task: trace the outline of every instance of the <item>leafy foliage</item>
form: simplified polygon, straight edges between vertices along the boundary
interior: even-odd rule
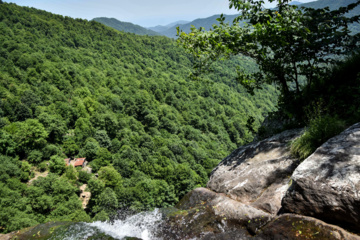
[[[357,45],[359,35],[351,35],[348,25],[359,21],[359,15],[346,18],[345,14],[359,5],[360,0],[332,12],[328,7],[319,9],[307,8],[299,8],[295,5],[290,5],[288,0],[279,1],[276,9],[263,9],[264,1],[247,0],[243,1],[230,1],[230,5],[242,14],[234,20],[233,25],[226,24],[223,15],[218,20],[220,25],[214,25],[213,30],[207,31],[193,27],[191,33],[187,34],[178,30],[179,37],[178,42],[200,61],[195,65],[196,74],[206,71],[211,62],[222,56],[228,57],[233,55],[242,54],[255,60],[259,67],[259,71],[250,73],[239,70],[237,79],[250,93],[260,88],[266,83],[274,83],[278,85],[281,91],[284,105],[296,106],[302,102],[302,92],[305,87],[310,88],[314,82],[327,73],[330,64],[340,63],[337,57],[351,52]],[[239,23],[246,20],[247,24],[242,28]]]
[[[322,0],[298,6],[289,4],[291,0],[278,0],[276,9],[264,9],[262,0],[246,0],[242,1],[230,0],[230,8],[234,8],[241,13],[231,25],[225,22],[225,17],[221,16],[218,20],[220,25],[214,25],[212,30],[207,31],[203,28],[192,28],[190,33],[181,32],[178,28],[178,43],[199,60],[195,64],[195,78],[203,72],[207,72],[212,62],[222,57],[228,57],[239,54],[250,57],[255,60],[259,67],[259,71],[249,72],[239,67],[237,80],[251,93],[256,89],[260,89],[265,83],[273,83],[279,86],[281,93],[279,101],[279,110],[275,115],[275,119],[287,114],[287,119],[297,122],[299,126],[307,121],[308,127],[304,134],[292,144],[291,151],[300,158],[304,159],[329,138],[337,134],[344,129],[347,124],[351,124],[360,119],[358,110],[359,100],[359,52],[355,53],[359,46],[359,32],[355,28],[359,26],[359,16],[360,0],[342,1],[328,1]],[[305,114],[314,104],[319,102],[324,103],[317,111]],[[248,126],[250,130],[252,118],[248,118]],[[245,26],[240,26],[241,21],[246,21]],[[350,53],[354,54],[350,58],[344,57]]]
[[[319,116],[311,120],[308,127],[301,137],[295,140],[291,145],[291,153],[295,156],[299,157],[302,160],[306,158],[311,154],[322,144],[330,138],[342,132],[345,128],[345,122],[336,117],[326,115],[324,116]]]
[[[304,93],[308,102],[306,108],[309,121],[307,129],[301,137],[292,143],[291,150],[294,155],[304,159],[312,153],[323,143],[330,138],[338,134],[348,126],[360,121],[360,112],[358,107],[360,103],[359,93],[360,81],[360,70],[358,66],[360,56],[359,52],[347,57],[345,61],[341,64],[332,66],[330,73],[330,77],[322,78],[314,84],[310,90]]]

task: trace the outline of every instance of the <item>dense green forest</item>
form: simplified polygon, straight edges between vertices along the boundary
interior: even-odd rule
[[[99,18],[95,18],[91,21],[95,21],[101,23],[105,25],[113,28],[117,30],[126,32],[133,33],[140,35],[146,35],[153,36],[160,35],[160,34],[156,32],[151,30],[132,23],[127,22],[123,22],[118,20],[114,18],[98,17]]]
[[[39,10],[0,2],[0,210],[0,234],[52,220],[88,221],[106,219],[119,208],[126,207],[136,210],[173,205],[191,189],[206,184],[210,172],[217,163],[239,145],[247,143],[253,139],[252,128],[257,129],[264,117],[275,108],[277,96],[274,87],[270,86],[252,96],[233,80],[236,74],[235,67],[239,65],[254,70],[254,63],[245,58],[236,57],[228,61],[214,64],[214,71],[199,81],[191,80],[188,76],[194,60],[170,38],[157,36],[141,36],[116,31],[97,22],[60,16]],[[78,167],[66,166],[64,159],[71,157],[86,157],[92,169],[91,175]],[[86,209],[82,208],[79,198],[79,187],[85,183],[91,193],[91,199]],[[45,176],[32,179],[39,174]],[[246,120],[255,118],[253,123]]]

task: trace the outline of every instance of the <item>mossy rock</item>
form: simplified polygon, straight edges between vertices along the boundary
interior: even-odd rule
[[[11,239],[12,240],[40,240],[47,239],[51,237],[54,231],[60,228],[66,228],[70,225],[74,223],[70,222],[56,222],[52,221],[44,224],[35,225],[37,226],[27,228],[17,231]]]
[[[300,240],[304,239],[329,240],[338,240],[342,239],[353,240],[359,240],[360,238],[359,236],[352,234],[337,226],[328,224],[320,220],[310,217],[303,216],[292,214],[284,214],[279,217],[267,225],[262,229],[261,233],[256,236],[262,239],[293,239]]]
[[[114,238],[104,233],[97,229],[88,226],[83,223],[67,222],[54,222],[52,221],[47,223],[28,228],[15,232],[12,236],[11,240],[45,240],[49,239],[56,240],[61,240],[67,237],[71,236],[71,234],[77,234],[77,236],[85,237],[88,240],[115,240]],[[128,239],[133,239],[132,237]]]

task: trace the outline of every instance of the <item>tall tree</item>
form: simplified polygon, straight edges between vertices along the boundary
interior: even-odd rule
[[[277,83],[284,97],[295,94],[300,95],[302,88],[301,83],[303,78],[307,86],[311,86],[312,82],[327,71],[328,65],[338,61],[336,57],[348,53],[357,45],[359,35],[351,35],[348,24],[359,21],[359,16],[348,17],[344,15],[359,5],[360,0],[332,12],[329,8],[317,9],[307,8],[290,5],[291,0],[278,0],[276,9],[264,9],[264,0],[229,0],[230,8],[234,8],[240,12],[240,16],[235,19],[232,25],[226,24],[223,15],[218,20],[220,25],[214,25],[212,30],[206,32],[203,27],[197,30],[194,26],[189,34],[178,30],[178,43],[182,45],[199,60],[195,67],[195,75],[208,70],[209,65],[218,58],[241,54],[254,59],[259,66],[260,71],[253,73],[247,73],[240,69],[238,71],[238,81],[252,93],[266,83]],[[244,26],[240,26],[241,21],[245,21]],[[275,0],[268,0],[274,3]]]

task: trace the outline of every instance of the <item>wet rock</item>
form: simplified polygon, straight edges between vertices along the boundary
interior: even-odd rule
[[[233,152],[220,163],[213,171],[208,182],[207,187],[212,190],[218,193],[223,193],[233,199],[243,203],[276,215],[281,207],[281,201],[288,187],[289,179],[292,173],[299,163],[298,160],[290,156],[289,147],[289,142],[301,135],[302,129],[297,129],[284,132],[259,142],[249,144],[241,147]]]
[[[296,169],[291,178],[292,184],[283,200],[283,207],[284,211],[303,215],[312,216],[330,223],[335,224],[359,233],[360,231],[360,124],[358,123],[349,128],[339,135],[329,140],[315,151],[312,155],[302,162]]]
[[[5,238],[0,240],[28,240],[49,239],[56,240],[71,239],[102,240],[114,240],[116,239],[102,232],[95,228],[91,228],[87,226],[83,223],[65,222],[56,222],[52,221],[47,223],[46,223],[20,230],[21,231],[16,231],[7,235],[9,238]]]
[[[246,236],[251,237],[251,234],[254,234],[263,226],[274,218],[267,213],[250,206],[229,198],[223,194],[219,194],[205,188],[198,188],[187,194],[179,203],[176,207],[180,210],[169,216],[168,226],[165,227],[165,235],[171,239],[190,239],[195,237],[202,239],[224,239],[231,236]]]
[[[18,231],[13,232],[8,234],[9,238],[8,239],[24,240],[41,239],[46,239],[50,238],[54,231],[60,228],[67,227],[73,223],[69,222],[56,222],[52,221],[44,224],[40,224],[33,227],[26,228]]]
[[[201,240],[228,240],[233,239],[244,240],[253,239],[253,237],[249,235],[247,231],[242,229],[240,229],[233,231],[223,232],[218,234],[214,234],[210,233],[202,237]]]
[[[262,230],[258,235],[254,237],[254,240],[270,239],[273,240],[294,239],[298,240],[307,239],[330,240],[359,240],[360,238],[359,236],[347,232],[339,227],[332,225],[326,223],[317,219],[310,217],[303,216],[291,214],[285,214],[280,216],[267,225]]]

